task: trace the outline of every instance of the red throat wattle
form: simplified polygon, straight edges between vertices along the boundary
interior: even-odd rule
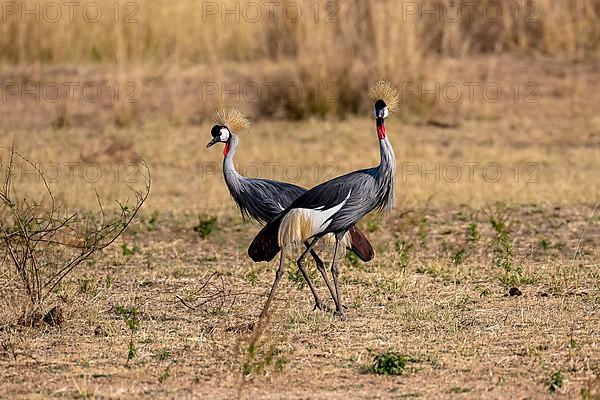
[[[223,153],[224,156],[228,156],[227,155],[230,149],[230,144],[228,141],[225,145]]]
[[[382,123],[380,126],[378,123],[377,127],[377,131],[379,139],[381,140],[385,139],[386,135],[386,129],[384,124]]]

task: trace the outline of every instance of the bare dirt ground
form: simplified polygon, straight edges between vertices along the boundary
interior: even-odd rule
[[[220,150],[203,148],[210,138],[208,123],[174,125],[159,119],[124,127],[103,124],[100,131],[93,123],[52,129],[56,115],[26,103],[17,113],[1,104],[8,122],[0,132],[2,146],[15,142],[19,150],[41,163],[74,163],[75,180],[59,179],[55,185],[64,200],[75,207],[94,208],[94,186],[107,198],[118,197],[126,176],[113,172],[147,159],[153,174],[153,191],[139,222],[121,240],[93,262],[81,267],[62,285],[53,301],[65,310],[65,322],[59,327],[43,324],[31,328],[17,323],[24,302],[9,264],[3,261],[0,277],[0,398],[266,398],[270,399],[379,398],[598,398],[600,394],[600,211],[595,208],[600,197],[598,92],[592,88],[600,75],[595,65],[501,58],[492,66],[478,58],[453,68],[450,78],[462,82],[492,71],[497,82],[537,82],[539,103],[439,104],[438,113],[390,119],[388,128],[398,161],[398,207],[389,215],[367,217],[360,225],[375,246],[377,257],[366,265],[348,256],[340,274],[349,319],[343,323],[329,311],[312,311],[312,298],[291,261],[263,334],[253,339],[252,330],[274,276],[275,264],[253,264],[244,253],[258,226],[241,220],[220,177]],[[307,187],[346,171],[375,164],[378,158],[371,119],[351,118],[343,121],[257,122],[252,133],[243,137],[237,160],[246,174],[292,180]],[[408,359],[402,375],[380,376],[371,372],[375,356],[388,351],[398,352]],[[97,183],[84,180],[79,173],[92,163],[107,172]],[[326,289],[310,266],[322,299],[331,307]],[[101,109],[98,119],[109,122],[114,109]],[[485,165],[496,162],[503,174],[497,178]],[[447,168],[453,162],[463,171],[459,179]],[[473,165],[473,180],[469,179],[469,165]]]

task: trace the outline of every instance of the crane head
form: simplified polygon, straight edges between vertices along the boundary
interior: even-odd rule
[[[378,99],[375,103],[374,111],[374,115],[379,125],[383,124],[384,120],[389,116],[389,111],[387,105],[384,100],[380,99]]]
[[[369,98],[375,102],[374,113],[378,125],[383,125],[384,121],[390,114],[397,110],[400,100],[400,93],[394,86],[392,83],[386,80],[379,80],[369,87]]]
[[[227,143],[231,137],[231,133],[228,127],[223,125],[214,125],[211,130],[211,134],[213,138],[207,145],[207,148],[212,146],[215,144],[220,142]]]

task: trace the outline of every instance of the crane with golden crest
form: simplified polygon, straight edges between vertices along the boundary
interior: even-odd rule
[[[298,260],[298,265],[302,265],[304,259],[320,239],[330,234],[335,237],[334,254],[331,269],[334,281],[337,313],[345,319],[345,313],[340,291],[339,281],[338,254],[347,232],[365,215],[374,211],[382,211],[393,207],[396,170],[396,158],[385,125],[385,120],[399,105],[399,92],[387,81],[383,80],[375,83],[369,90],[369,94],[374,103],[374,115],[380,155],[380,162],[378,166],[352,172],[325,182],[304,193],[296,199],[282,212],[262,229],[254,239],[248,250],[248,254],[255,262],[264,261],[271,261],[280,250],[284,254],[299,243],[309,243]],[[282,256],[281,261],[270,293],[261,315],[265,317],[285,267]]]

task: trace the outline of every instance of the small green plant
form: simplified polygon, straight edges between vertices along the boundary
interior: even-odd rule
[[[172,375],[171,366],[169,365],[162,371],[159,377],[159,383],[163,383]]]
[[[427,245],[427,241],[429,233],[429,221],[427,217],[428,216],[423,216],[420,221],[418,230],[417,235],[419,239],[421,246],[426,247]]]
[[[139,311],[135,308],[129,308],[124,306],[118,305],[117,305],[113,307],[113,308],[116,314],[117,314],[125,318],[129,317],[130,315],[134,315],[139,313]]]
[[[252,341],[248,346],[246,353],[247,358],[246,359],[242,366],[242,373],[244,377],[252,375],[257,375],[264,372],[266,369],[271,368],[276,372],[281,372],[284,368],[288,361],[284,358],[280,356],[281,351],[274,345],[272,345],[259,355],[259,350],[263,347],[262,343]]]
[[[158,229],[158,211],[154,210],[146,223],[146,227],[148,231],[154,231]]]
[[[366,228],[367,232],[372,233],[378,231],[380,228],[380,222],[379,218],[375,215],[372,215],[365,218]]]
[[[263,337],[265,330],[269,324],[271,316],[268,307],[263,309],[264,315],[260,317],[256,324],[253,325],[252,331],[248,337],[242,339],[239,343],[236,351],[239,356],[241,377],[245,381],[251,377],[263,373],[270,368],[275,372],[281,372],[288,361],[282,356],[282,351],[273,340],[272,336]],[[286,338],[282,338],[281,344],[287,342]]]
[[[446,253],[452,248],[451,244],[449,244],[447,240],[442,240],[440,244],[440,249],[441,253]]]
[[[592,379],[588,380],[585,385],[581,388],[580,393],[582,400],[598,400],[598,394],[600,390],[600,378]]]
[[[193,229],[203,239],[205,239],[211,235],[217,228],[217,217],[210,217],[200,216],[198,223]]]
[[[255,286],[258,282],[258,272],[255,270],[251,270],[246,274],[246,278],[250,283],[251,285]]]
[[[134,339],[131,339],[128,346],[128,362],[132,360],[136,357],[137,353],[137,349],[133,340]]]
[[[396,249],[399,255],[399,265],[402,270],[406,269],[410,262],[410,254],[413,247],[413,244],[408,243],[403,240],[396,241]]]
[[[126,324],[129,329],[133,332],[134,332],[138,329],[139,325],[139,319],[136,317],[138,316],[133,316],[126,320]]]
[[[159,361],[164,361],[172,357],[172,352],[168,349],[164,349],[158,353],[157,356],[157,357]]]
[[[295,287],[299,290],[303,290],[306,286],[306,281],[300,270],[297,268],[289,268],[287,276],[288,280],[293,283]],[[315,275],[315,271],[307,268],[307,273],[310,279],[314,281]]]
[[[506,286],[517,286],[527,282],[528,280],[523,277],[523,271],[521,265],[514,265],[513,260],[513,248],[511,238],[506,225],[502,218],[497,218],[494,216],[490,216],[490,223],[495,231],[496,233],[493,242],[493,261],[496,267],[503,269],[504,274],[500,277],[500,281]]]
[[[97,281],[91,278],[83,277],[85,278],[82,278],[78,279],[79,293],[83,294],[87,294],[91,296],[94,296],[99,292],[98,283]]]
[[[133,245],[131,248],[127,243],[123,243],[121,246],[122,254],[127,257],[133,256],[135,254],[140,252],[140,250],[137,246]]]
[[[467,226],[466,236],[467,240],[472,242],[475,241],[479,240],[480,236],[477,225],[476,223],[470,223],[468,227]]]
[[[452,263],[455,265],[459,265],[463,263],[466,257],[466,252],[464,248],[459,248],[461,249],[456,250],[453,255],[451,259]]]
[[[386,352],[375,357],[374,364],[372,368],[372,372],[379,375],[399,375],[403,373],[405,368],[408,361],[407,357],[395,352]]]
[[[285,366],[288,362],[289,361],[284,358],[277,358],[275,361],[275,363],[274,368],[276,372],[282,372]]]
[[[504,224],[498,223],[493,219],[490,221],[496,232],[496,236],[494,240],[494,261],[497,267],[501,267],[508,272],[510,272],[512,268],[512,263],[513,249],[510,236]]]
[[[551,248],[552,246],[551,242],[545,239],[542,239],[539,243],[539,247],[544,250],[547,250]]]
[[[360,265],[360,261],[358,257],[354,252],[348,251],[346,253],[346,259],[347,263],[353,267],[354,267],[358,268]]]
[[[134,341],[134,334],[139,328],[140,321],[139,318],[140,313],[138,309],[134,307],[130,308],[123,306],[118,305],[114,307],[116,313],[124,318],[127,327],[130,331],[130,340],[128,346],[127,364],[135,358],[137,354],[137,348]]]
[[[552,394],[562,387],[563,381],[562,371],[558,370],[550,377],[549,390]]]

